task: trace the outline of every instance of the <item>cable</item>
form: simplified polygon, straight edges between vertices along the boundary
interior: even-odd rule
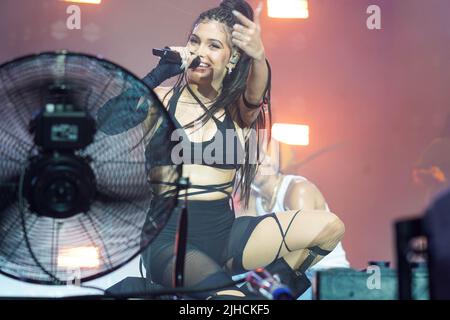
[[[185,294],[194,293],[198,293],[210,291],[217,291],[221,289],[227,288],[231,286],[235,286],[246,281],[244,277],[241,279],[237,280],[218,286],[202,288],[192,288],[188,287],[180,288],[171,288],[154,290],[150,290],[145,292],[139,291],[133,292],[126,294],[112,294],[105,292],[105,295],[94,295],[74,296],[68,297],[63,299],[76,299],[93,298],[91,299],[100,298],[112,298],[116,299],[137,298],[150,298],[167,295]]]
[[[145,278],[143,274],[143,263],[142,256],[140,256],[139,263],[139,271],[141,278],[145,279]]]
[[[90,286],[80,284],[80,286],[78,287],[85,289],[91,289],[101,291],[103,293],[107,292],[106,291],[106,290],[99,287],[88,285]]]
[[[39,268],[53,280],[57,284],[63,284],[64,282],[59,279],[51,273],[44,268],[34,254],[29,241],[27,232],[26,228],[23,198],[23,188],[24,180],[26,169],[26,167],[24,167],[21,173],[19,181],[19,188],[18,203],[21,220],[21,223],[24,235],[25,242],[28,249],[33,260]],[[32,151],[33,147],[32,149],[29,151]]]

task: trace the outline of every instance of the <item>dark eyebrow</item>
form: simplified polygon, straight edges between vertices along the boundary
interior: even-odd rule
[[[222,42],[220,40],[216,39],[214,39],[210,38],[206,40],[211,41],[215,41],[219,43],[222,47],[224,46]],[[195,37],[196,39],[200,39],[200,37],[193,33],[192,32],[191,37]]]
[[[209,41],[215,41],[218,42],[223,48],[223,45],[221,41],[217,39],[206,39]]]

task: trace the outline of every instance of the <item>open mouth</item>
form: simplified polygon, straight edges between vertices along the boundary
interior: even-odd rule
[[[202,62],[201,62],[198,67],[199,68],[208,68],[211,66],[209,64]]]

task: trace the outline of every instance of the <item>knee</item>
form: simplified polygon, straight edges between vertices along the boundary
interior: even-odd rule
[[[338,243],[343,238],[345,231],[345,225],[341,219],[335,214],[334,213],[330,213],[329,221],[328,222],[326,226],[326,229],[328,237],[336,240]]]

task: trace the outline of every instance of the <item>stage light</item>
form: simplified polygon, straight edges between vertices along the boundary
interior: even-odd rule
[[[309,17],[308,2],[307,0],[267,0],[268,12],[268,16],[272,18],[294,18],[305,19]]]
[[[74,248],[69,248],[61,249],[58,255],[57,264],[59,268],[68,268],[72,269],[81,268],[98,268],[100,265],[99,250],[95,247],[76,247]]]
[[[309,145],[309,125],[287,124],[275,123],[272,127],[272,134],[274,139],[282,143],[290,145],[300,145],[305,146]]]
[[[59,0],[61,1],[74,3],[89,4],[101,4],[101,1],[103,0]]]

